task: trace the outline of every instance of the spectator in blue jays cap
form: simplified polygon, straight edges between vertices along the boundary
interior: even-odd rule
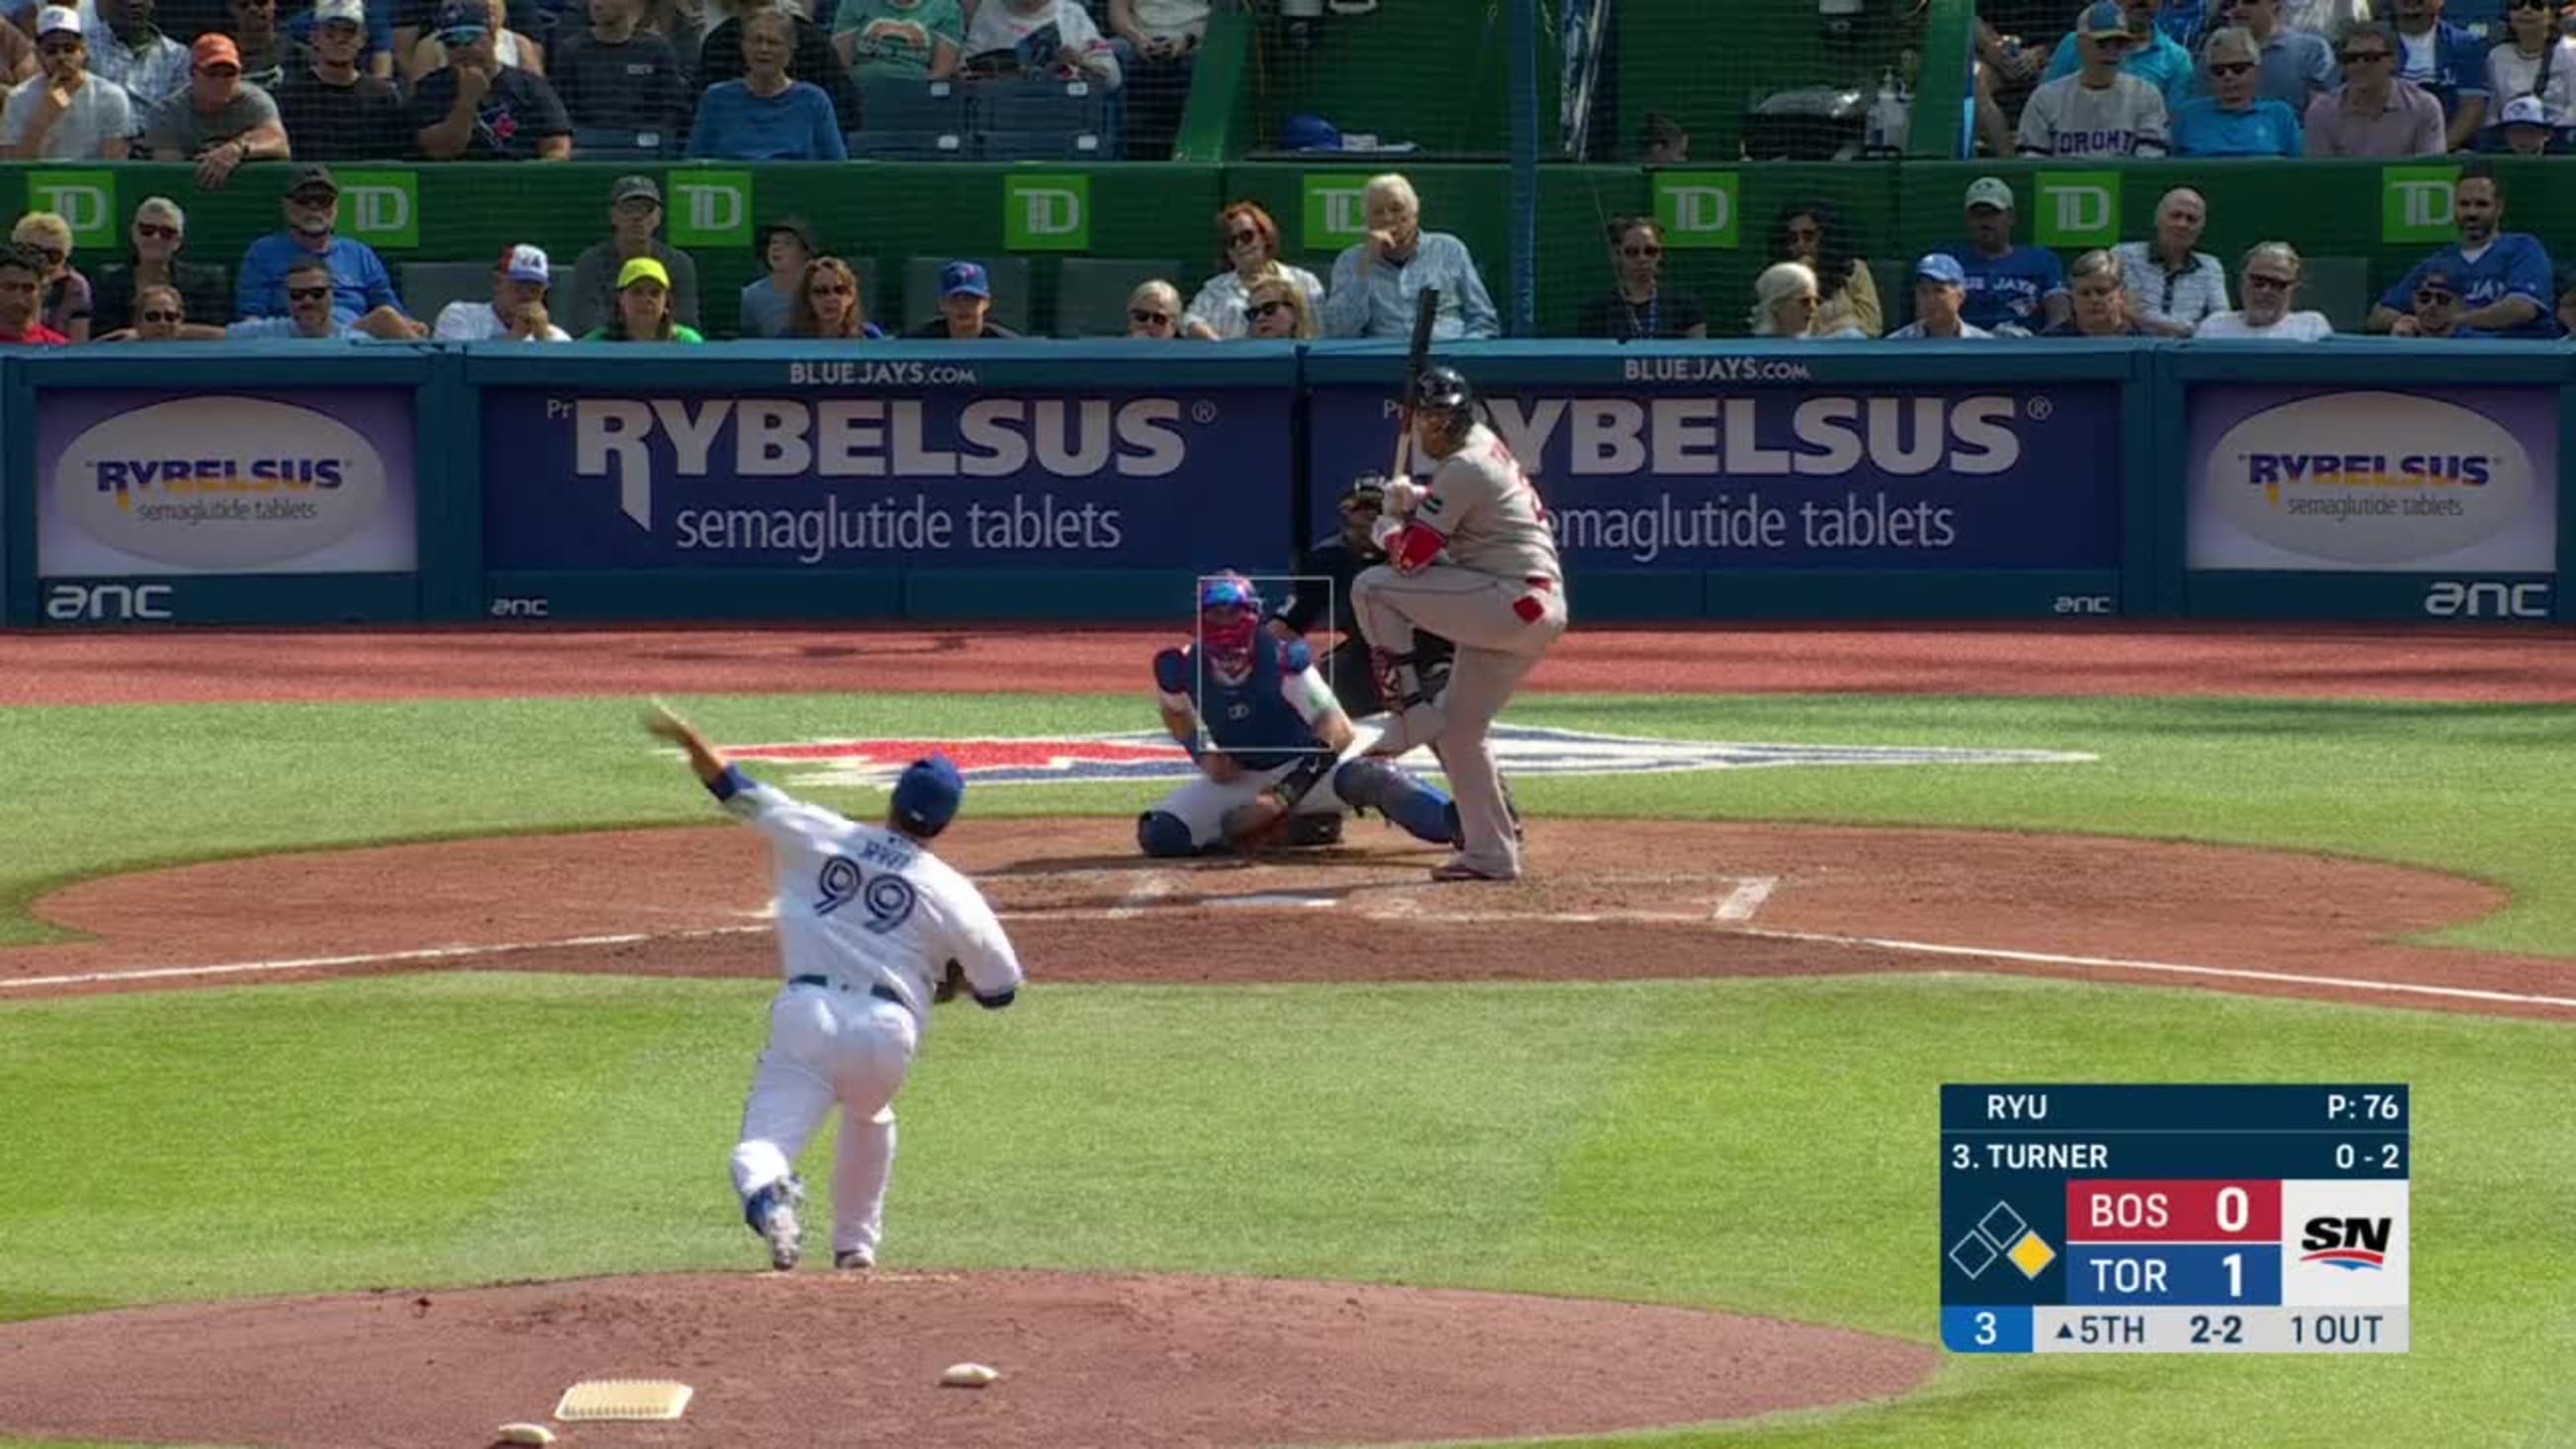
[[[1916,320],[1888,334],[1888,340],[1984,338],[1993,335],[1965,322],[1961,315],[1966,279],[1965,268],[1957,258],[1943,251],[1922,255],[1913,268],[1913,302]]]
[[[889,817],[894,828],[921,840],[935,838],[952,821],[960,807],[965,786],[959,770],[945,754],[935,754],[912,763],[902,772],[892,794]]]
[[[938,314],[902,334],[907,338],[945,340],[1011,339],[1020,335],[990,319],[992,292],[987,269],[978,262],[960,259],[947,263],[941,271]]]

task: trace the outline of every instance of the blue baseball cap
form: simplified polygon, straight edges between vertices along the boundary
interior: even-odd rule
[[[490,12],[485,6],[465,0],[450,0],[438,9],[435,16],[437,37],[443,42],[470,43],[488,33],[490,28]]]
[[[1325,118],[1313,113],[1300,113],[1289,117],[1282,123],[1279,140],[1279,149],[1294,151],[1337,151],[1343,149],[1342,137],[1337,128]]]
[[[984,267],[973,261],[959,260],[948,263],[941,272],[941,293],[943,297],[965,294],[989,298],[991,294],[988,275]]]
[[[2128,34],[2128,19],[2123,7],[2115,0],[2097,0],[2080,13],[2075,33],[2085,37],[2094,38]]]
[[[952,821],[961,804],[965,784],[955,764],[945,754],[935,754],[910,764],[898,779],[892,794],[892,811],[896,818],[916,833],[926,836],[937,834]]]
[[[1914,274],[1917,280],[1931,280],[1954,286],[1964,286],[1966,276],[1963,266],[1955,257],[1947,253],[1936,252],[1924,255],[1915,263]]]

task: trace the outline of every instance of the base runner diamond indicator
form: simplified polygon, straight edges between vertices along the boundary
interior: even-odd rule
[[[1942,1089],[1942,1340],[1952,1352],[2323,1353],[2409,1352],[2411,1092],[2405,1084],[2079,1085],[1945,1085]]]
[[[2012,1262],[2029,1278],[2035,1279],[2058,1255],[2036,1232],[2024,1235],[2008,1254]]]

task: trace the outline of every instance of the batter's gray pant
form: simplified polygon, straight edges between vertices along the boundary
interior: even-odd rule
[[[1435,704],[1414,704],[1393,715],[1386,733],[1369,753],[1392,756],[1419,744],[1437,745],[1464,828],[1460,862],[1485,874],[1509,878],[1519,875],[1519,854],[1495,766],[1488,730],[1525,675],[1567,627],[1565,592],[1555,579],[1509,579],[1445,564],[1433,564],[1409,575],[1382,564],[1364,571],[1353,581],[1352,602],[1361,630],[1373,646],[1398,656],[1412,653],[1416,628],[1446,636],[1458,646],[1447,687]]]

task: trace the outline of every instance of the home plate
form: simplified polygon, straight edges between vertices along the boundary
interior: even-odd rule
[[[1242,896],[1207,898],[1197,903],[1207,907],[1264,907],[1329,908],[1338,903],[1333,896],[1290,893],[1256,893]]]

